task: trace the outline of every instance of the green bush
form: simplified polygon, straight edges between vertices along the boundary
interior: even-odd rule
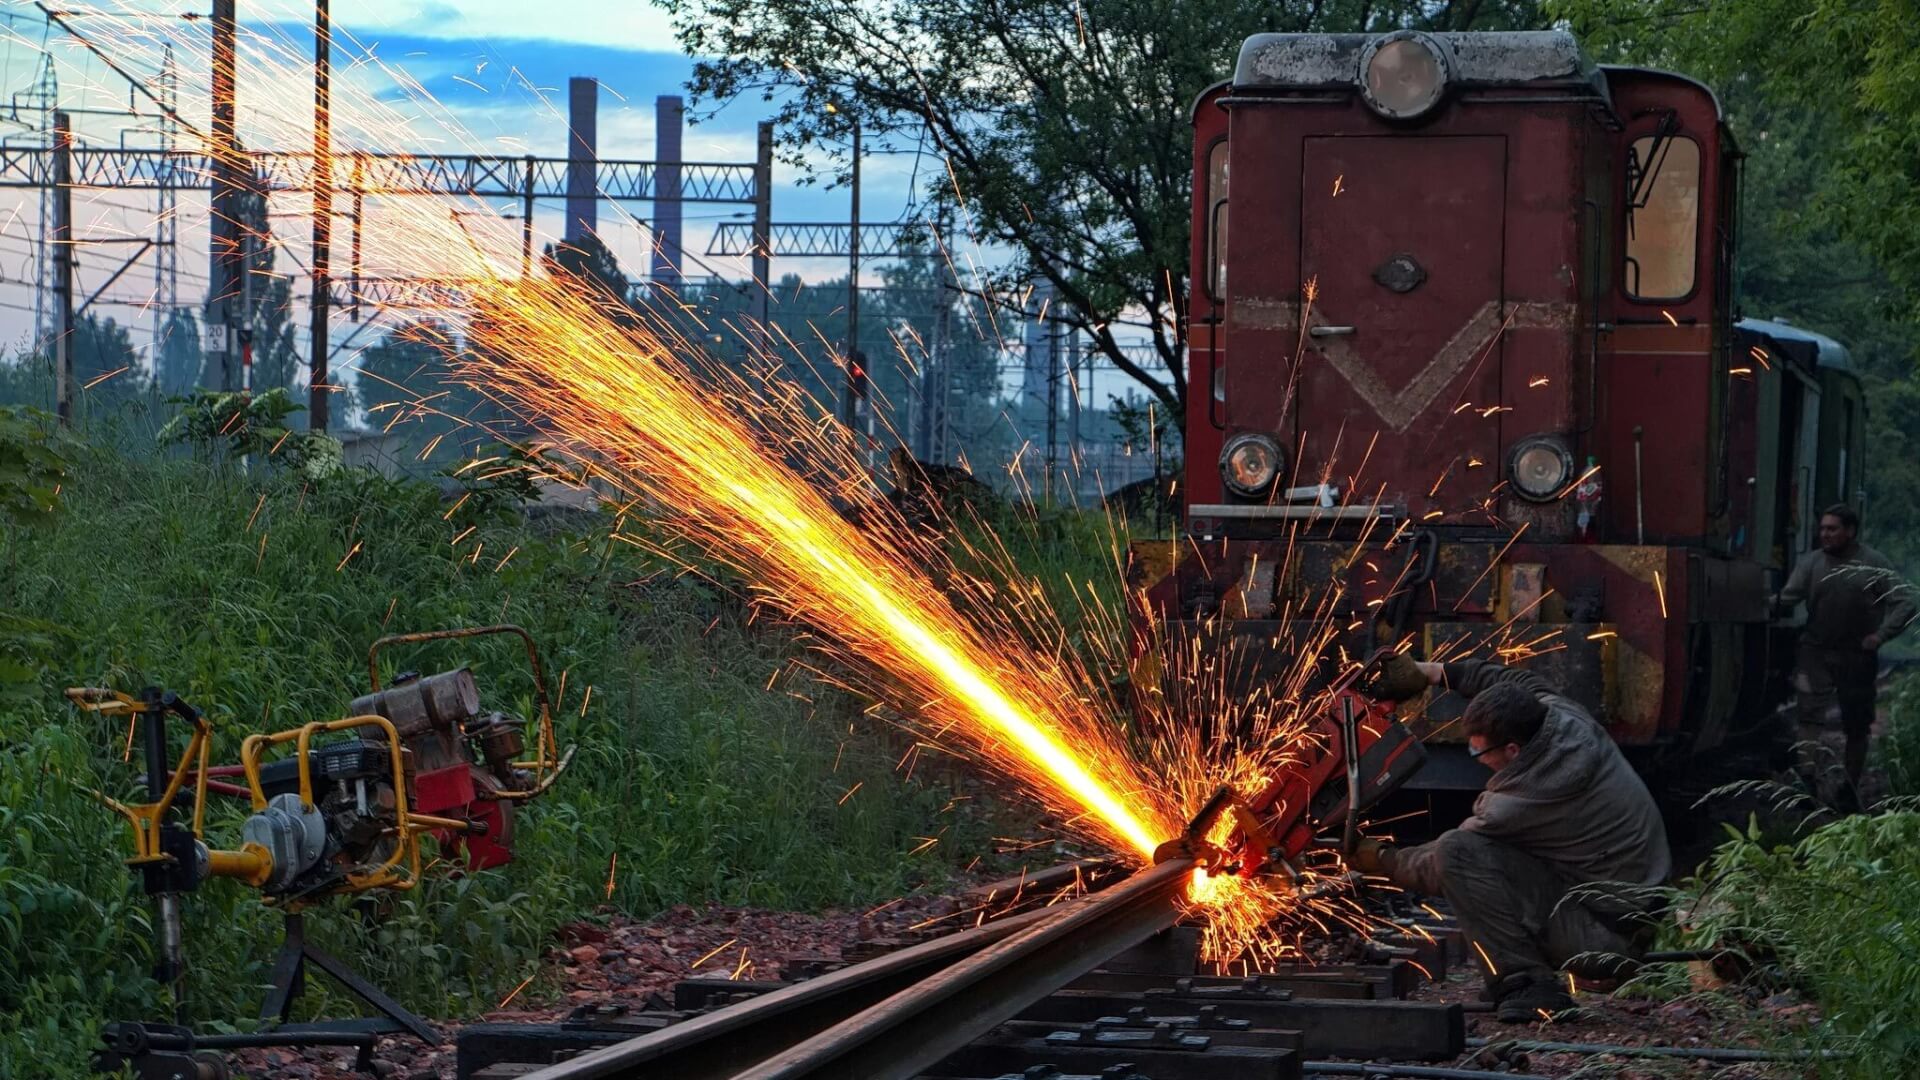
[[[824,688],[803,698],[766,689],[800,647],[789,632],[752,625],[738,597],[609,539],[610,519],[586,511],[531,521],[493,497],[454,505],[434,487],[347,468],[322,475],[214,460],[136,460],[79,448],[67,462],[59,512],[36,528],[0,523],[0,668],[16,674],[0,710],[0,984],[0,1075],[75,1076],[103,1019],[165,1017],[169,1003],[151,979],[146,902],[125,867],[127,825],[81,792],[86,786],[132,795],[133,766],[121,760],[126,730],[71,711],[58,697],[63,685],[167,686],[206,710],[215,727],[214,759],[234,761],[242,735],[337,715],[365,685],[365,646],[381,633],[507,621],[525,624],[540,641],[552,678],[566,681],[556,723],[579,754],[559,789],[518,816],[514,864],[461,879],[437,872],[411,892],[314,909],[307,932],[427,1015],[455,1016],[491,1006],[531,973],[555,926],[609,909],[645,918],[671,904],[712,902],[801,908],[870,903],[933,883],[991,847],[996,809],[897,774],[900,743],[854,701]],[[277,916],[237,882],[213,881],[186,902],[189,1015],[198,1021],[254,1015],[277,941]],[[472,663],[487,697],[527,712],[532,688],[516,643],[484,639],[397,655],[392,662],[429,670]],[[209,841],[235,840],[244,809],[224,800],[208,816]],[[306,1012],[358,1011],[319,979],[310,981]]]
[[[1681,902],[1690,915],[1686,944],[1696,947],[1729,947],[1770,957],[1787,980],[1813,993],[1824,1016],[1807,1041],[1815,1048],[1839,1052],[1810,1064],[1810,1070],[1824,1076],[1872,1078],[1908,1075],[1920,1052],[1920,922],[1920,813],[1905,807],[1870,816],[1852,816],[1822,827],[1792,845],[1768,845],[1756,825],[1718,849],[1703,878]]]
[[[1908,673],[1900,678],[1886,698],[1887,721],[1875,756],[1886,773],[1889,794],[1896,797],[1920,797],[1920,673]]]

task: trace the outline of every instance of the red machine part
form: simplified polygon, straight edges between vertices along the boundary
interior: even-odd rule
[[[442,829],[431,833],[445,852],[464,854],[467,869],[475,871],[503,865],[512,860],[512,827],[511,804],[491,796],[500,786],[495,777],[480,766],[465,763],[416,774],[413,809],[424,814],[460,818],[474,822],[476,827],[465,831]]]
[[[1345,819],[1348,810],[1347,767],[1341,719],[1350,710],[1355,722],[1360,765],[1359,802],[1362,810],[1406,781],[1424,760],[1425,750],[1411,731],[1394,719],[1394,702],[1374,702],[1355,690],[1342,687],[1331,692],[1329,706],[1302,737],[1304,759],[1275,778],[1262,792],[1232,808],[1239,821],[1231,855],[1243,877],[1277,869],[1275,862],[1290,865],[1312,842],[1317,829]]]

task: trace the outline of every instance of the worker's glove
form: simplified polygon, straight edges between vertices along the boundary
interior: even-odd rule
[[[1404,653],[1394,652],[1374,662],[1363,681],[1363,691],[1375,700],[1401,702],[1416,698],[1428,690],[1430,682],[1426,674],[1412,657]]]
[[[1362,837],[1346,860],[1350,868],[1365,874],[1383,875],[1389,872],[1395,849],[1374,839]]]

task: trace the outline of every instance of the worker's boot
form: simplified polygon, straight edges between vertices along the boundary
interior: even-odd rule
[[[1496,1003],[1496,1017],[1502,1023],[1517,1023],[1539,1021],[1575,1007],[1575,1003],[1558,976],[1546,971],[1522,971],[1503,977],[1491,987]]]

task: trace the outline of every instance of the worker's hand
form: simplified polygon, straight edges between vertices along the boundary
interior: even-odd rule
[[[1403,653],[1393,653],[1375,663],[1364,683],[1364,691],[1375,700],[1400,702],[1422,695],[1432,683],[1424,665]]]
[[[1872,652],[1876,651],[1882,646],[1883,642],[1881,635],[1876,632],[1868,634],[1861,642],[1861,648],[1866,651]]]
[[[1348,867],[1365,874],[1380,875],[1387,872],[1387,856],[1395,849],[1372,838],[1362,837],[1357,842],[1354,850],[1347,858]]]

